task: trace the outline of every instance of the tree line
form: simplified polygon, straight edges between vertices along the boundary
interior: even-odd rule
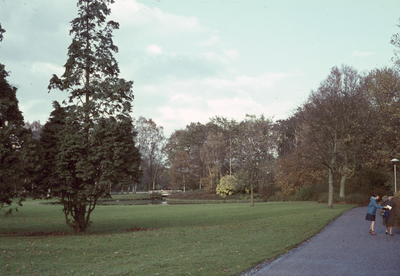
[[[321,184],[327,187],[327,203],[331,209],[335,197],[344,202],[347,194],[367,195],[373,190],[385,191],[394,188],[391,159],[399,156],[400,146],[398,134],[400,130],[399,111],[400,89],[399,60],[395,49],[394,63],[392,67],[377,68],[367,72],[359,72],[349,65],[333,66],[327,76],[302,104],[295,109],[289,118],[275,122],[262,116],[248,115],[241,121],[220,117],[211,118],[206,124],[191,123],[184,129],[174,131],[168,139],[160,139],[157,175],[152,178],[153,185],[147,180],[149,189],[156,183],[157,188],[178,187],[182,189],[201,189],[211,193],[218,193],[223,196],[236,193],[255,192],[261,193],[265,198],[277,195],[289,196],[297,194],[306,187]],[[390,42],[398,49],[400,45],[400,35],[395,34]],[[150,155],[142,154],[145,161]]]
[[[25,124],[16,96],[17,88],[8,83],[6,67],[0,64],[0,145],[1,149],[0,180],[0,209],[15,203],[20,204],[27,194],[35,198],[57,198],[62,204],[66,221],[77,233],[85,233],[90,223],[90,217],[99,199],[110,197],[112,191],[128,191],[162,189],[200,190],[224,196],[249,192],[254,206],[254,194],[259,193],[266,199],[282,196],[290,198],[302,192],[306,187],[326,186],[328,207],[332,208],[336,192],[342,201],[349,192],[368,193],[374,189],[388,189],[391,184],[390,174],[392,158],[399,156],[400,146],[398,134],[400,130],[399,116],[400,82],[398,52],[395,52],[393,67],[378,68],[362,74],[349,65],[334,66],[323,81],[287,119],[275,121],[271,118],[249,114],[240,121],[218,116],[213,117],[205,124],[192,122],[183,129],[175,130],[168,138],[164,136],[163,129],[150,118],[132,118],[133,82],[120,78],[118,64],[112,55],[119,50],[112,40],[112,32],[120,27],[116,21],[106,21],[113,0],[78,0],[78,17],[72,20],[70,34],[72,38],[63,76],[52,75],[48,87],[49,91],[55,90],[68,94],[68,100],[62,103],[53,102],[53,110],[44,126],[36,121]],[[394,34],[390,43],[400,49],[400,35]],[[0,27],[0,42],[6,31]]]
[[[150,170],[159,173],[151,178],[142,178],[144,189],[161,188],[200,189],[223,196],[238,193],[261,193],[265,199],[278,195],[289,198],[307,187],[320,184],[326,186],[328,207],[332,208],[334,197],[344,202],[347,194],[368,195],[373,190],[385,191],[393,188],[393,175],[391,159],[399,156],[400,146],[398,134],[400,125],[399,117],[400,77],[396,58],[394,66],[377,69],[362,74],[349,65],[334,66],[316,90],[312,90],[308,98],[287,119],[274,121],[263,116],[248,115],[241,121],[220,117],[211,118],[206,124],[191,123],[184,129],[174,131],[169,138],[160,139],[158,150],[157,162],[150,158],[151,154],[142,152],[142,159],[159,168]],[[150,120],[156,130],[154,122]]]

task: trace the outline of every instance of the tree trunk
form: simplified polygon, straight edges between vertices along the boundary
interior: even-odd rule
[[[254,176],[254,172],[252,172],[251,175],[250,179],[250,183],[251,199],[251,205],[249,206],[254,206],[254,201],[253,186],[253,182],[255,177]]]
[[[329,209],[333,209],[333,172],[331,168],[327,169],[329,170],[329,185],[328,183],[329,187],[328,200],[328,207]]]
[[[328,207],[329,209],[333,209],[333,169],[334,169],[336,164],[337,144],[337,129],[334,134],[334,142],[333,146],[332,157],[330,162],[330,166],[328,168],[329,172],[329,180],[328,187],[329,185],[328,200]]]
[[[345,174],[343,175],[342,176],[340,184],[340,198],[343,199],[345,198],[345,185],[347,178],[347,177]]]
[[[77,206],[74,217],[74,234],[82,234],[86,233],[87,225],[86,221],[87,221],[85,217],[86,213],[86,205],[80,205],[82,206]]]
[[[344,171],[342,175],[340,186],[340,197],[341,199],[345,199],[345,187],[346,181],[354,176],[356,167],[356,162],[355,153],[353,153],[353,167],[350,175],[348,175],[346,174],[348,169],[348,162],[347,155],[347,151],[346,149],[345,156],[345,160]]]
[[[183,173],[183,190],[185,193],[185,176]]]
[[[250,188],[251,192],[251,205],[249,206],[254,206],[254,202],[253,187],[253,181],[251,181],[250,186],[251,190]]]

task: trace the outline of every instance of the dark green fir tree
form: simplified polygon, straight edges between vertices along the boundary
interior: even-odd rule
[[[79,0],[77,5],[79,10],[78,17],[71,21],[72,27],[70,34],[73,38],[72,42],[68,49],[68,57],[64,74],[60,77],[53,75],[50,81],[49,90],[55,89],[68,93],[69,99],[66,105],[63,127],[56,135],[57,139],[57,151],[53,162],[57,180],[57,184],[53,187],[52,192],[60,197],[67,224],[74,229],[75,234],[86,233],[87,228],[90,224],[90,216],[96,206],[98,199],[109,197],[113,185],[126,186],[139,181],[140,154],[134,143],[134,131],[130,114],[132,107],[133,96],[132,89],[133,82],[119,78],[119,71],[118,64],[113,55],[119,49],[113,44],[112,31],[119,28],[119,24],[113,21],[106,21],[106,17],[110,14],[109,4],[113,4],[114,0]]]

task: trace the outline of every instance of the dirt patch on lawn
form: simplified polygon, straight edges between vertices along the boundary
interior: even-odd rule
[[[53,231],[49,232],[43,231],[30,231],[28,232],[16,232],[2,233],[2,234],[6,235],[10,235],[29,236],[50,236],[48,237],[57,236],[65,236],[70,235],[70,233],[66,231]]]
[[[148,231],[157,230],[153,228],[147,229],[134,226],[135,227],[133,227],[129,229],[124,230],[124,232],[133,232],[144,231]]]
[[[12,232],[0,233],[0,235],[8,235],[27,236],[36,236],[40,237],[40,236],[44,237],[48,237],[61,236],[73,235],[73,234],[67,231],[29,231],[27,232]],[[157,230],[153,228],[147,229],[134,226],[134,227],[122,231],[127,232],[131,232],[148,231]]]

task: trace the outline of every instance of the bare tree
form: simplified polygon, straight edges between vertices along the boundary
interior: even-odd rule
[[[254,115],[247,115],[245,120],[241,122],[239,135],[235,140],[235,158],[234,162],[237,167],[239,172],[236,174],[240,175],[242,180],[246,186],[250,188],[251,196],[251,206],[254,206],[254,188],[265,179],[265,175],[273,171],[268,169],[270,162],[274,160],[274,154],[276,151],[276,143],[275,135],[272,130],[272,121],[267,119],[262,116],[258,118]]]
[[[190,177],[191,169],[192,171],[192,166],[190,157],[187,152],[181,150],[177,152],[177,153],[170,168],[169,173],[171,177],[172,186],[174,187],[183,188],[184,191],[186,191],[188,179]]]
[[[215,181],[220,177],[222,165],[225,158],[225,154],[226,148],[225,142],[223,138],[223,135],[220,131],[216,134],[209,132],[206,140],[203,145],[202,149],[200,150],[201,158],[206,167],[208,174],[208,183],[207,187],[205,187],[207,191],[211,192],[215,192],[216,186]]]
[[[31,123],[27,122],[25,124],[25,128],[30,129],[31,129],[32,133],[32,135],[33,139],[40,139],[41,135],[41,134],[43,130],[44,125],[41,124],[40,121],[36,121],[36,120]]]
[[[164,156],[163,149],[165,145],[166,141],[165,137],[163,133],[163,127],[158,125],[151,119],[147,119],[141,116],[135,123],[135,128],[138,133],[135,139],[140,152],[142,157],[142,163],[141,167],[143,174],[142,182],[148,185],[148,190],[151,190],[152,186],[154,187],[162,171],[161,169],[163,165]]]

